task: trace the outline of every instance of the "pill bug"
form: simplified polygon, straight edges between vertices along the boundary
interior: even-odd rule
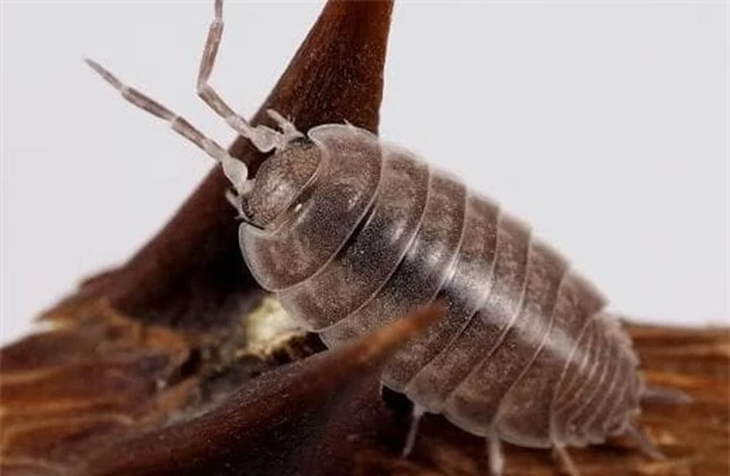
[[[414,402],[414,420],[404,452],[412,447],[419,417],[425,412],[440,413],[462,429],[486,438],[492,474],[503,473],[502,440],[525,447],[555,448],[570,472],[577,473],[564,447],[601,443],[615,434],[628,434],[649,457],[663,457],[639,427],[631,422],[648,394],[676,395],[669,392],[645,387],[638,373],[638,360],[616,316],[605,310],[606,298],[556,251],[532,235],[530,227],[502,210],[495,202],[469,189],[458,178],[432,167],[409,150],[381,141],[378,137],[351,124],[322,124],[303,133],[276,111],[268,111],[281,130],[249,125],[208,85],[223,32],[222,0],[216,0],[198,78],[198,95],[239,134],[249,140],[260,152],[272,152],[252,179],[245,165],[177,114],[117,78],[93,59],[86,62],[131,103],[157,116],[220,163],[234,190],[227,196],[242,218],[238,239],[247,266],[262,287],[277,294],[286,310],[304,326],[320,334],[327,346],[336,347],[414,309],[437,301],[445,304],[446,316],[394,355],[384,369],[383,384],[408,396]]]

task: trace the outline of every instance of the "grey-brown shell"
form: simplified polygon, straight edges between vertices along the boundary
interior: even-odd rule
[[[326,344],[335,347],[437,299],[447,304],[448,315],[395,355],[384,371],[384,385],[403,393],[429,412],[440,413],[465,430],[478,435],[492,435],[521,446],[581,445],[602,442],[611,434],[621,432],[639,405],[641,387],[635,355],[616,318],[604,311],[605,300],[590,283],[570,270],[566,260],[534,236],[526,225],[500,210],[496,203],[469,190],[460,180],[432,168],[409,151],[383,143],[371,133],[349,125],[323,125],[308,131],[309,141],[291,144],[286,156],[275,156],[269,167],[261,169],[247,201],[249,213],[260,216],[261,229],[243,223],[240,230],[240,244],[248,266],[263,287],[278,294],[286,310],[308,328],[320,333]],[[279,182],[287,206],[276,205],[272,215],[264,197],[275,192]],[[299,150],[306,159],[305,167],[294,166]]]

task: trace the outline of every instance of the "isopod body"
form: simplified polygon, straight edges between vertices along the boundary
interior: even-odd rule
[[[208,84],[223,30],[222,0],[215,0],[215,16],[209,30],[198,78],[198,95],[237,132],[261,152],[274,152],[261,166],[255,178],[249,178],[246,165],[174,112],[123,82],[92,59],[86,62],[131,103],[168,122],[172,128],[220,163],[235,192],[228,197],[243,219],[238,236],[244,260],[262,287],[277,294],[286,310],[305,327],[320,334],[327,346],[336,347],[432,302],[444,304],[446,316],[396,353],[384,368],[383,383],[413,400],[416,418],[424,412],[440,413],[466,431],[487,437],[492,474],[502,473],[501,440],[528,447],[554,447],[572,474],[577,474],[563,448],[604,442],[611,435],[626,432],[648,456],[663,457],[632,420],[643,397],[653,395],[680,402],[686,398],[677,392],[645,387],[638,373],[638,360],[616,316],[606,311],[606,300],[594,286],[574,271],[559,253],[532,235],[530,227],[501,210],[496,203],[468,189],[459,179],[429,166],[411,151],[383,142],[372,133],[349,124],[323,124],[301,134],[294,125],[275,111],[268,111],[280,130],[250,125]],[[414,424],[406,448],[413,444]]]
[[[528,227],[504,212],[493,202],[469,190],[459,179],[429,166],[410,151],[384,143],[371,133],[353,126],[330,124],[312,128],[305,139],[294,141],[263,164],[250,191],[241,198],[247,221],[240,226],[240,245],[248,267],[263,287],[278,294],[286,310],[306,327],[319,333],[328,346],[335,346],[382,326],[385,322],[436,300],[446,303],[447,316],[395,355],[384,371],[383,384],[406,395],[426,411],[443,414],[462,429],[524,446],[543,447],[604,442],[607,436],[623,430],[638,407],[641,389],[636,356],[614,317],[604,312],[605,300],[590,283],[571,271],[565,259],[532,235]]]

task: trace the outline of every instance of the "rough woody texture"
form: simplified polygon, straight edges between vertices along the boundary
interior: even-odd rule
[[[1,350],[0,389],[2,396],[0,469],[4,475],[114,474],[393,475],[484,475],[488,469],[483,441],[454,427],[441,417],[425,416],[413,454],[407,460],[398,457],[408,426],[409,404],[397,395],[379,395],[382,360],[435,317],[433,312],[419,313],[336,351],[324,351],[288,365],[279,365],[316,351],[304,338],[295,338],[272,353],[252,353],[244,345],[235,360],[203,350],[178,331],[137,322],[102,303],[87,310],[74,326],[32,336]],[[641,423],[668,458],[665,462],[648,460],[625,442],[571,451],[583,475],[726,475],[730,469],[728,454],[730,450],[729,409],[730,331],[726,329],[677,329],[629,325],[650,383],[683,390],[694,399],[689,405],[647,404]],[[549,452],[507,447],[507,475],[550,475],[559,471]]]
[[[425,417],[412,457],[398,458],[408,426],[409,404],[395,394],[380,395],[379,368],[390,353],[437,316],[436,310],[424,310],[336,351],[326,351],[316,337],[291,331],[276,301],[265,296],[246,270],[237,247],[235,215],[223,197],[226,184],[217,168],[182,206],[171,222],[124,266],[87,280],[80,289],[44,314],[53,326],[0,350],[0,471],[3,475],[124,474],[441,475],[483,475],[488,470],[482,440],[463,433],[438,416]],[[610,446],[571,450],[583,475],[728,475],[730,332],[726,329],[677,329],[629,326],[649,382],[686,391],[695,400],[687,405],[649,404],[640,421],[669,459],[651,462],[619,441]],[[385,50],[392,4],[388,2],[348,2],[331,0],[253,122],[264,119],[261,112],[269,106],[294,117],[301,128],[346,120],[376,132],[382,91]],[[544,475],[558,471],[548,452],[507,447],[507,474]],[[256,170],[263,158],[241,140],[231,150]],[[278,329],[275,338],[260,339],[260,326]]]

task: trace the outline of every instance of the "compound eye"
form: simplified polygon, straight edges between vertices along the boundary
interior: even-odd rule
[[[264,162],[260,168],[253,183],[251,190],[243,196],[242,207],[244,213],[254,226],[264,228],[281,216],[294,205],[306,187],[312,180],[316,173],[320,162],[320,151],[312,142],[298,141],[291,144],[285,149],[275,154]]]

